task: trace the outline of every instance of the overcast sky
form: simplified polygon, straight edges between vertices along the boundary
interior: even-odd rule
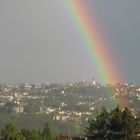
[[[10,82],[14,83],[23,82],[30,82],[34,83],[39,82],[43,83],[50,82],[66,82],[82,80],[83,78],[88,79],[96,78],[96,75],[94,75],[90,66],[87,66],[85,61],[83,52],[80,48],[76,47],[78,42],[76,35],[70,31],[70,25],[66,24],[66,17],[62,16],[62,11],[65,12],[59,4],[54,0],[1,0],[0,3],[0,83]],[[103,33],[106,37],[110,44],[109,46],[112,50],[113,55],[117,62],[117,65],[122,75],[125,82],[133,82],[140,85],[140,41],[140,0],[86,0],[89,7],[91,11],[91,17],[93,13],[97,18],[100,25]]]

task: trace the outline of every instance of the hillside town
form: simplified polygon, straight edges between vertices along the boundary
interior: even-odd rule
[[[45,114],[51,116],[53,120],[60,120],[64,121],[69,120],[83,120],[87,121],[101,106],[105,106],[109,110],[113,108],[118,105],[122,108],[126,106],[131,110],[136,117],[140,112],[139,108],[140,104],[140,86],[132,84],[122,84],[118,83],[114,85],[113,84],[103,85],[99,84],[94,80],[89,81],[80,81],[75,83],[53,84],[45,83],[47,84],[31,84],[27,83],[21,84],[0,84],[0,113],[15,113],[26,114],[30,113],[35,114]]]

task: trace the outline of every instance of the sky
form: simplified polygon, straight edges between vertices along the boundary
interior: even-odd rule
[[[82,79],[89,80],[96,77],[93,72],[89,64],[85,60],[85,55],[81,48],[77,47],[78,41],[77,37],[74,32],[73,26],[70,25],[66,19],[65,11],[59,3],[54,0],[26,0],[22,1],[16,0],[5,0],[0,2],[0,83],[21,83],[26,82],[35,83],[58,82],[72,82],[82,80]],[[92,15],[96,16],[97,23],[99,23],[102,33],[110,45],[108,47],[112,50],[112,54],[116,60],[117,66],[124,82],[131,82],[140,85],[140,80],[139,76],[140,68],[139,62],[140,58],[140,10],[139,6],[140,2],[139,0],[118,0],[114,1],[110,0],[86,0],[92,19]]]

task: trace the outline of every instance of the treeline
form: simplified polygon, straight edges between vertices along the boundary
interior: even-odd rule
[[[29,129],[23,129],[21,130],[17,129],[16,125],[14,123],[10,123],[6,125],[4,129],[1,130],[0,140],[53,140],[52,133],[51,135],[50,129],[48,123],[46,123],[44,129],[42,131],[35,128]]]
[[[84,134],[85,139],[90,140],[140,140],[140,119],[139,117],[135,117],[128,108],[126,108],[123,110],[122,110],[118,107],[109,112],[103,107],[101,111],[96,113],[96,117],[95,115],[94,118],[90,120],[87,126],[82,129],[85,129],[85,136]],[[51,133],[48,123],[45,124],[43,129],[41,130],[36,128],[26,129],[18,129],[14,123],[9,123],[2,129],[1,130],[0,136],[0,140],[57,140],[74,139],[68,137],[68,134],[62,135],[56,136],[53,132],[53,130]],[[76,138],[79,140],[81,139],[81,136],[78,137],[80,138]]]
[[[62,121],[64,120],[53,120],[53,115],[39,114],[26,114],[8,113],[0,113],[0,129],[5,127],[9,122],[11,122],[15,123],[18,129],[21,129],[26,128],[24,129],[30,128],[34,128],[42,130],[44,128],[44,124],[47,122],[49,122],[49,126],[52,133],[53,131],[53,135],[66,134],[70,135],[71,136],[75,136],[84,135],[84,131],[83,130],[84,126],[89,122],[85,121],[87,122],[83,121],[71,120]]]

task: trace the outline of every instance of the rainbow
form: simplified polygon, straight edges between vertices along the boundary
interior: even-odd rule
[[[85,0],[62,0],[58,2],[60,2],[65,10],[67,16],[72,25],[74,25],[75,29],[75,31],[79,36],[80,41],[82,45],[80,46],[83,47],[86,53],[87,58],[90,63],[91,67],[95,74],[97,80],[104,84],[110,83],[114,83],[121,82],[120,75],[116,67],[115,60],[114,62],[112,54],[108,46],[109,46],[105,41],[105,40],[101,35],[101,30],[100,32],[98,25],[100,25],[94,22],[97,21],[96,18],[91,18],[94,16],[90,16],[90,12],[89,12],[87,4]]]

